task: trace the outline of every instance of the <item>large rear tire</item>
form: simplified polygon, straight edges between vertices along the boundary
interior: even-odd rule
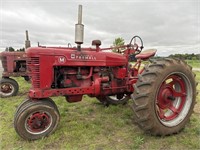
[[[144,131],[153,135],[168,135],[172,134],[177,133],[182,130],[188,121],[193,111],[194,106],[196,102],[196,87],[195,76],[192,72],[192,68],[183,61],[176,59],[166,58],[153,61],[150,65],[147,66],[141,75],[140,74],[136,84],[134,84],[134,92],[132,96],[133,102],[133,106],[135,122],[139,125],[140,128],[144,130]]]
[[[1,86],[0,91],[0,97],[8,97],[17,95],[19,89],[19,85],[18,84],[14,79],[8,78],[2,78],[0,82],[0,88]]]

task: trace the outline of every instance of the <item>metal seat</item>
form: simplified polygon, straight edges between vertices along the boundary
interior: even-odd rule
[[[139,54],[135,56],[136,59],[140,59],[145,60],[155,55],[155,54],[157,50],[155,49],[149,49],[144,51],[143,51]]]

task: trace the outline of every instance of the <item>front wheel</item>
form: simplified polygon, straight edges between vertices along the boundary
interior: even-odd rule
[[[18,84],[14,79],[8,78],[2,78],[0,82],[0,86],[1,88],[0,93],[0,97],[8,97],[17,95],[19,89],[19,85]]]
[[[14,119],[14,126],[17,133],[23,138],[27,140],[34,140],[39,139],[43,137],[47,136],[54,132],[58,124],[60,116],[58,111],[55,107],[53,103],[46,101],[39,100],[37,101],[32,101],[26,102],[26,104],[22,107],[19,108],[21,109],[15,112],[17,112]]]
[[[155,61],[147,67],[145,68],[144,72],[140,75],[138,80],[136,84],[134,84],[134,92],[132,96],[133,102],[133,106],[135,121],[143,130],[154,135],[169,135],[174,133],[178,133],[186,124],[188,122],[193,110],[195,104],[196,94],[196,84],[194,75],[190,66],[189,66],[184,62],[180,60],[167,58]]]

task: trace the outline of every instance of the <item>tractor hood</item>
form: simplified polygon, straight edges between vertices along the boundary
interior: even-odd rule
[[[27,56],[30,57],[38,57],[42,59],[43,57],[47,57],[49,58],[48,60],[54,63],[55,66],[102,66],[123,66],[127,64],[127,59],[124,55],[116,53],[110,52],[104,52],[100,50],[98,52],[96,49],[86,48],[81,49],[81,51],[77,51],[77,49],[76,48],[72,48],[52,47],[35,47],[37,48],[32,47],[27,49]]]

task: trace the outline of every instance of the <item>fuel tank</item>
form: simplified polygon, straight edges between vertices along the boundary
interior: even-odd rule
[[[37,48],[32,47],[30,48],[28,48],[26,52],[28,57],[49,57],[49,58],[53,64],[53,65],[58,66],[122,66],[126,65],[127,61],[127,59],[124,55],[116,53],[110,52],[106,52],[99,50],[98,52],[96,49],[86,48],[81,49],[81,51],[77,51],[77,49],[76,48],[72,48],[52,47],[35,47]]]

